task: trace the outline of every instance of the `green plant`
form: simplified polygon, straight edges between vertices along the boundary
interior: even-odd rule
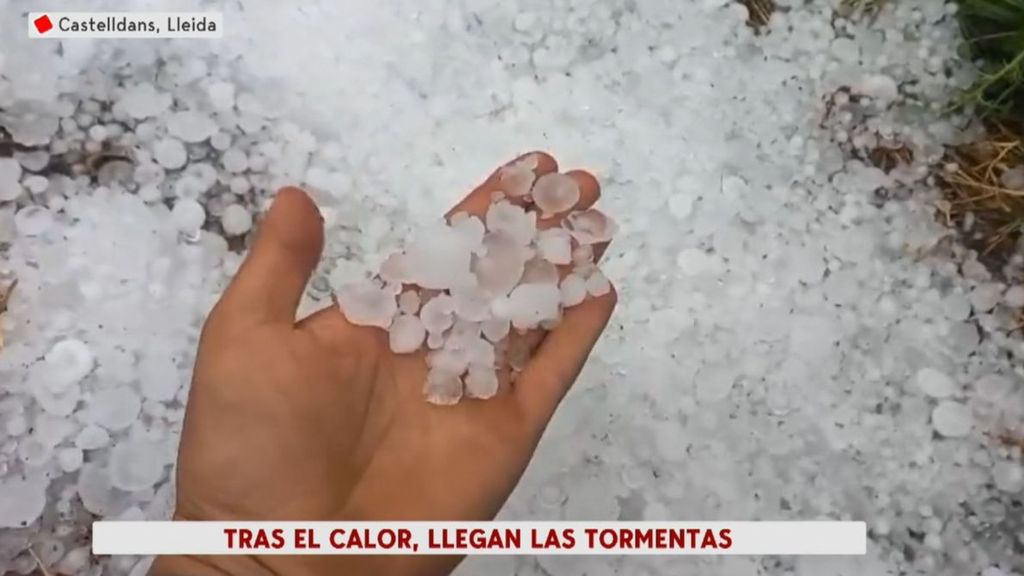
[[[960,0],[958,18],[965,38],[968,55],[982,65],[982,76],[964,95],[963,104],[975,104],[979,115],[986,118],[1019,122],[1024,119],[1024,0]]]

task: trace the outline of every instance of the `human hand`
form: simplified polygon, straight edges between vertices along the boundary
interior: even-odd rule
[[[425,401],[421,392],[427,371],[424,352],[399,356],[389,350],[387,331],[350,324],[336,305],[295,322],[296,310],[308,280],[318,262],[323,244],[322,220],[313,202],[298,188],[284,188],[278,194],[243,265],[208,318],[201,337],[179,451],[176,518],[182,520],[492,520],[517,483],[555,409],[572,384],[609,319],[616,302],[615,290],[565,310],[561,324],[551,332],[512,333],[510,345],[533,349],[532,357],[513,382],[502,369],[498,396],[484,401],[466,399],[454,406],[436,406]],[[459,561],[457,557],[419,556],[232,556],[224,557],[164,557],[157,560],[150,574],[359,574],[420,575],[448,573]],[[482,217],[499,185],[497,171],[448,213],[464,211]],[[568,172],[580,185],[579,209],[594,205],[600,193],[596,179],[583,171]],[[554,158],[538,152],[537,175],[558,171]],[[541,220],[543,226],[559,225],[558,218]],[[597,245],[594,257],[599,257],[607,245]]]

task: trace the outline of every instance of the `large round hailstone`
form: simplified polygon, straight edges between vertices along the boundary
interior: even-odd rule
[[[973,417],[969,408],[961,403],[953,401],[942,401],[933,409],[931,421],[934,428],[940,435],[947,437],[964,437],[970,432],[973,422]]]
[[[556,284],[521,284],[514,289],[505,301],[500,303],[495,315],[501,317],[509,318],[513,326],[520,329],[529,329],[537,327],[543,321],[556,319],[559,315],[561,298],[561,292]]]
[[[523,208],[505,201],[501,201],[491,205],[486,215],[485,221],[488,232],[495,233],[503,233],[514,239],[521,245],[528,245],[533,239],[536,232],[536,212],[528,212]]]
[[[469,288],[452,290],[452,299],[456,316],[468,322],[480,322],[485,320],[490,317],[490,302],[485,292],[478,287],[474,286]]]
[[[472,269],[480,288],[493,297],[505,296],[518,284],[524,271],[526,259],[523,248],[515,239],[505,233],[489,233],[484,240],[485,255],[474,259]]]
[[[185,143],[197,143],[206,140],[217,132],[217,125],[209,115],[192,110],[188,110],[171,114],[167,121],[167,127],[170,134],[179,138]]]
[[[54,221],[53,215],[50,210],[43,206],[34,205],[25,207],[18,211],[15,216],[15,226],[20,236],[32,237],[41,235],[48,231],[52,226]]]
[[[95,462],[90,462],[83,465],[78,474],[76,489],[83,505],[88,511],[100,516],[104,516],[114,511],[117,501],[111,481],[108,469]]]
[[[540,231],[536,242],[538,254],[547,261],[557,265],[568,265],[571,261],[572,246],[571,245],[571,235],[563,228],[553,228]]]
[[[354,324],[364,326],[374,326],[386,329],[390,326],[398,308],[395,295],[385,287],[379,286],[371,281],[364,281],[346,286],[338,292],[338,303],[348,321]]]
[[[520,282],[524,284],[558,284],[559,280],[559,273],[557,267],[550,262],[540,257],[535,257],[525,263],[523,273]]]
[[[421,320],[416,316],[403,314],[395,318],[389,329],[389,343],[391,351],[400,354],[404,354],[416,351],[423,343],[426,337],[426,330]]]
[[[172,98],[169,94],[158,92],[151,83],[141,83],[126,90],[122,96],[119,105],[131,117],[138,120],[160,115],[171,106]]]
[[[398,298],[398,303],[400,311],[405,314],[416,314],[419,310],[421,302],[421,299],[417,291],[411,290],[402,293]]]
[[[169,401],[175,398],[181,386],[181,381],[177,367],[172,358],[165,354],[155,353],[146,353],[139,361],[139,374],[140,388],[144,398],[161,402]]]
[[[144,440],[130,439],[121,442],[115,446],[111,452],[109,471],[111,483],[114,487],[130,492],[152,487],[156,483],[162,478],[166,461],[162,444]]]
[[[231,204],[225,208],[221,216],[221,223],[225,233],[229,236],[238,236],[247,233],[252,227],[253,221],[252,214],[245,208],[238,204]]]
[[[509,166],[503,167],[499,170],[499,186],[501,190],[506,196],[514,198],[524,196],[530,193],[531,189],[534,185],[536,177],[534,170],[536,166],[536,159],[534,159],[533,166],[519,162]]]
[[[994,483],[999,490],[1009,494],[1014,494],[1024,490],[1024,465],[1018,462],[1006,461],[1002,461],[995,464],[992,471]]]
[[[599,270],[594,270],[587,279],[586,282],[587,293],[595,297],[599,297],[609,293],[611,290],[611,284],[607,277]]]
[[[178,169],[185,165],[188,157],[187,152],[183,144],[180,140],[173,138],[164,138],[154,144],[153,153],[156,160],[163,168],[171,170]]]
[[[581,276],[574,273],[570,273],[562,281],[560,287],[560,292],[561,302],[564,307],[569,307],[574,306],[582,302],[585,298],[588,292],[587,281]]]
[[[479,399],[487,399],[492,397],[497,393],[499,384],[496,372],[493,368],[477,366],[471,366],[465,380],[465,392],[468,397]]]
[[[871,97],[884,103],[895,100],[899,95],[899,91],[897,83],[892,77],[881,74],[872,74],[864,77],[855,87],[855,91],[859,94]]]
[[[45,496],[46,482],[42,482],[38,479],[23,479],[19,477],[8,476],[0,481],[0,527],[9,528],[21,528],[33,523],[42,513],[46,500]]]
[[[432,404],[444,406],[457,404],[462,397],[463,393],[463,384],[458,374],[438,369],[431,369],[428,373],[423,392],[426,400]]]
[[[975,383],[974,387],[980,397],[993,402],[1000,402],[1011,393],[1014,386],[1013,381],[1009,378],[1000,374],[989,374],[979,378]]]
[[[610,241],[617,231],[617,226],[611,218],[595,208],[571,213],[564,219],[564,226],[579,244],[588,245]]]
[[[465,282],[470,272],[471,252],[462,235],[446,226],[440,226],[425,232],[408,248],[406,262],[407,270],[412,280],[422,288],[433,289],[447,289]]]
[[[432,298],[423,305],[420,311],[420,319],[427,332],[434,334],[440,334],[452,326],[454,322],[455,302],[453,298],[446,294],[441,294]]]
[[[56,342],[43,358],[47,387],[55,393],[63,392],[73,385],[78,383],[91,372],[95,364],[95,358],[88,345],[77,339],[69,338]]]
[[[572,209],[580,199],[580,191],[578,183],[570,176],[559,173],[549,173],[538,178],[532,189],[532,198],[537,207],[540,208],[545,218]]]
[[[94,425],[87,425],[79,432],[74,441],[74,445],[81,450],[93,450],[107,446],[111,440],[109,434],[104,428]]]
[[[945,398],[950,396],[955,392],[956,386],[954,381],[947,375],[933,368],[923,368],[917,374],[915,378],[916,383],[919,389],[930,397],[937,398]]]
[[[486,230],[483,222],[477,216],[467,216],[463,213],[464,217],[452,219],[451,227],[462,239],[469,250],[474,253],[480,250]]]
[[[177,229],[183,233],[190,234],[198,230],[202,226],[205,221],[206,216],[205,209],[195,200],[188,198],[181,198],[177,200],[171,212],[171,219]]]
[[[97,391],[90,400],[88,411],[89,421],[112,431],[122,430],[130,426],[137,418],[141,408],[141,402],[138,395],[128,387],[120,386],[112,388],[108,388]]]
[[[0,158],[0,201],[12,201],[18,198],[22,194],[23,190],[20,180],[22,172],[22,168],[18,161],[12,158]]]
[[[240,173],[245,171],[248,167],[248,159],[244,151],[237,148],[230,148],[224,152],[221,158],[222,164],[227,171],[231,173]]]
[[[235,100],[235,88],[234,84],[223,81],[216,81],[208,84],[206,88],[207,94],[211,104],[215,109],[222,110],[229,110],[234,106]]]

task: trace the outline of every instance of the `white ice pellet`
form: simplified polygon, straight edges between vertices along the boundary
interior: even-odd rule
[[[915,381],[918,388],[927,395],[934,398],[945,398],[951,396],[956,390],[956,384],[948,375],[933,368],[923,368],[915,375]]]
[[[481,323],[482,335],[493,343],[497,343],[506,337],[510,330],[511,324],[508,319],[498,318],[491,317]]]
[[[423,391],[425,399],[430,403],[444,406],[457,404],[462,397],[463,393],[463,384],[459,375],[441,370],[432,368],[428,372]]]
[[[467,397],[481,399],[487,399],[492,397],[497,393],[499,384],[497,375],[493,368],[476,366],[471,366],[465,378],[465,393]]]
[[[63,392],[71,386],[76,385],[93,370],[95,363],[95,358],[89,346],[80,340],[72,338],[67,338],[57,342],[52,346],[43,359],[43,372],[46,384],[51,391],[58,393]]]
[[[899,95],[899,89],[895,80],[890,76],[882,74],[873,74],[863,77],[855,87],[856,92],[883,102],[890,102],[896,99]]]
[[[82,449],[69,447],[67,448],[62,448],[57,451],[57,461],[62,470],[66,472],[72,472],[77,471],[82,465],[84,459]]]
[[[425,328],[430,334],[439,334],[451,327],[454,322],[455,302],[451,296],[444,294],[440,294],[435,296],[423,304],[420,310],[420,317]]]
[[[1024,285],[1016,285],[1007,289],[1003,297],[1004,302],[1008,307],[1019,309],[1024,307]]]
[[[399,295],[398,302],[399,310],[405,314],[416,314],[419,310],[421,301],[420,298],[419,293],[413,290],[408,290]]]
[[[155,160],[163,167],[169,170],[179,169],[184,166],[187,160],[187,152],[184,146],[180,140],[173,138],[164,138],[155,143],[153,151]]]
[[[22,528],[34,522],[41,514],[46,502],[45,494],[46,484],[38,478],[22,478],[12,475],[0,479],[0,527],[9,528]]]
[[[111,452],[109,470],[111,485],[125,491],[135,491],[151,487],[159,480],[163,474],[165,462],[164,453],[156,443],[144,440],[132,439],[127,439],[119,442]]]
[[[481,288],[493,297],[507,295],[519,282],[523,273],[526,260],[524,256],[522,246],[510,236],[504,233],[487,234],[484,240],[485,254],[475,259],[473,263],[473,272]]]
[[[543,230],[538,234],[537,245],[537,249],[540,256],[550,262],[557,265],[568,265],[571,261],[572,247],[570,234],[564,228],[550,228],[552,229]]]
[[[521,284],[512,291],[505,304],[509,319],[514,327],[522,329],[536,328],[542,321],[557,318],[561,301],[560,289],[554,284]]]
[[[406,314],[396,316],[389,329],[389,343],[391,351],[400,354],[405,354],[413,352],[420,348],[426,337],[426,330],[422,321],[417,316]]]
[[[1024,466],[1020,462],[1008,461],[1002,461],[995,464],[992,471],[993,481],[997,488],[1003,492],[1011,494],[1015,494],[1024,490]]]
[[[237,236],[247,233],[252,227],[253,221],[251,212],[239,204],[231,204],[225,208],[221,216],[221,223],[225,233],[230,236]]]
[[[4,426],[4,429],[8,436],[15,437],[19,436],[25,433],[28,428],[28,420],[21,414],[14,414],[9,416],[8,416]]]
[[[146,399],[160,401],[169,401],[175,398],[182,383],[174,359],[165,354],[146,351],[138,361],[138,372],[142,397]]]
[[[44,234],[54,225],[54,219],[53,214],[47,207],[36,205],[21,208],[15,215],[15,225],[19,235],[30,237]]]
[[[49,186],[49,179],[45,176],[33,174],[23,179],[22,183],[24,188],[32,194],[40,194],[46,191]]]
[[[518,206],[505,201],[501,201],[491,205],[486,214],[486,227],[489,232],[501,232],[507,235],[522,245],[528,244],[536,233],[536,222],[537,216],[536,212],[529,212]]]
[[[977,286],[968,296],[975,310],[979,312],[987,312],[996,306],[1003,297],[1003,286],[996,283],[990,283]]]
[[[204,223],[206,216],[203,206],[197,201],[190,198],[179,198],[175,203],[171,213],[171,219],[178,230],[184,233],[189,234],[195,233]]]
[[[512,165],[504,167],[499,170],[499,182],[500,190],[506,196],[512,198],[516,198],[524,196],[530,193],[535,181],[536,177],[534,170],[536,166],[530,167],[528,164],[516,163]]]
[[[23,190],[20,180],[22,172],[22,168],[18,161],[12,158],[0,158],[0,201],[11,201],[16,199],[22,194]]]
[[[543,217],[548,217],[568,210],[574,207],[580,198],[580,191],[578,183],[570,176],[558,173],[551,173],[540,176],[536,181],[531,192],[534,203],[541,209]]]
[[[345,286],[338,294],[338,302],[348,321],[356,325],[371,326],[387,329],[390,325],[397,311],[396,296],[384,288],[369,280]]]
[[[212,106],[219,110],[226,110],[230,109],[234,106],[235,98],[235,88],[234,84],[223,81],[215,81],[207,85],[206,92]]]
[[[82,450],[93,450],[107,446],[110,441],[109,433],[102,427],[94,425],[86,425],[79,433],[75,439],[74,443],[76,447]]]
[[[234,176],[229,181],[228,186],[231,193],[239,196],[247,193],[252,188],[249,179],[244,176]]]
[[[141,83],[126,90],[122,96],[120,104],[133,119],[142,119],[158,115],[171,106],[172,98],[170,94],[158,92],[151,83]]]
[[[584,245],[589,245],[608,241],[616,234],[617,226],[612,219],[597,209],[592,208],[583,211],[573,212],[566,216],[564,223],[566,228],[577,242]]]
[[[602,296],[610,292],[611,288],[610,282],[604,274],[598,270],[596,270],[586,279],[586,285],[587,293],[593,296],[598,297]]]
[[[108,430],[113,431],[123,430],[132,424],[140,412],[141,404],[139,396],[131,389],[125,386],[118,386],[110,388],[105,388],[94,393],[89,403],[87,415],[89,422],[102,426]]]
[[[221,158],[222,164],[227,171],[233,173],[239,173],[245,171],[248,166],[248,159],[245,153],[241,150],[237,148],[230,148],[224,152]]]
[[[406,251],[408,272],[412,281],[424,288],[433,289],[446,289],[464,282],[470,273],[471,252],[463,237],[447,226],[439,226],[420,235]]]
[[[557,285],[559,280],[559,273],[557,267],[552,263],[547,260],[540,257],[534,257],[525,263],[523,273],[519,283],[526,284],[546,284]]]
[[[485,292],[474,286],[466,288],[454,289],[451,292],[453,309],[456,316],[464,320],[472,322],[480,322],[486,320],[489,316],[490,303]]]
[[[939,403],[932,412],[931,420],[934,428],[941,435],[947,437],[959,437],[966,436],[970,431],[973,425],[973,417],[969,408],[961,403],[947,400]]]
[[[167,119],[168,132],[182,141],[188,143],[202,142],[212,136],[217,130],[217,126],[210,116],[204,113],[193,110],[172,113]]]

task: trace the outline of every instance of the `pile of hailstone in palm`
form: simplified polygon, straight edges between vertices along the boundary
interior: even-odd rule
[[[471,558],[460,573],[545,576],[694,574],[1008,576],[1024,573],[1022,451],[1012,442],[1024,436],[1024,348],[1020,336],[1024,257],[991,272],[935,222],[937,193],[929,177],[949,143],[972,136],[966,118],[943,113],[976,75],[959,57],[953,6],[936,0],[887,1],[874,19],[849,15],[847,2],[780,0],[769,24],[755,34],[740,3],[720,0],[606,3],[573,0],[460,3],[433,0],[369,2],[354,12],[343,2],[231,2],[222,7],[232,32],[219,42],[27,41],[22,23],[28,3],[11,0],[0,5],[0,298],[16,282],[0,321],[0,572],[141,576],[147,559],[92,557],[87,534],[93,519],[166,519],[173,501],[175,455],[201,323],[236,270],[275,188],[301,184],[324,215],[327,243],[302,305],[303,314],[339,302],[350,321],[388,330],[392,349],[429,358],[426,398],[443,403],[494,393],[494,366],[522,366],[513,332],[554,327],[563,310],[616,284],[620,305],[500,517],[511,520],[854,519],[869,525],[868,555],[858,558],[708,558],[684,562],[662,556]],[[607,217],[572,205],[575,189],[560,175],[530,180],[531,159],[506,169],[505,187],[486,212],[433,223],[497,164],[538,147],[599,176]],[[871,158],[906,146],[914,157],[882,170]],[[616,237],[596,270],[592,241]]]
[[[413,353],[426,344],[429,369],[423,395],[433,404],[455,404],[464,396],[480,399],[491,398],[498,390],[497,366],[508,365],[514,375],[523,368],[527,351],[510,350],[507,338],[511,330],[551,329],[557,326],[563,308],[577,305],[589,295],[600,296],[609,292],[611,284],[595,265],[593,245],[610,241],[615,229],[613,221],[597,209],[573,210],[581,195],[577,183],[568,175],[553,173],[535,179],[536,157],[532,155],[500,170],[500,189],[495,192],[484,219],[457,212],[448,224],[440,224],[421,232],[406,251],[392,255],[383,264],[378,278],[342,288],[337,298],[350,323],[387,329],[391,351],[401,354]],[[551,222],[558,214],[565,214],[564,226],[540,228],[537,223]],[[571,267],[563,279],[557,266]],[[416,286],[403,292],[403,285]]]

